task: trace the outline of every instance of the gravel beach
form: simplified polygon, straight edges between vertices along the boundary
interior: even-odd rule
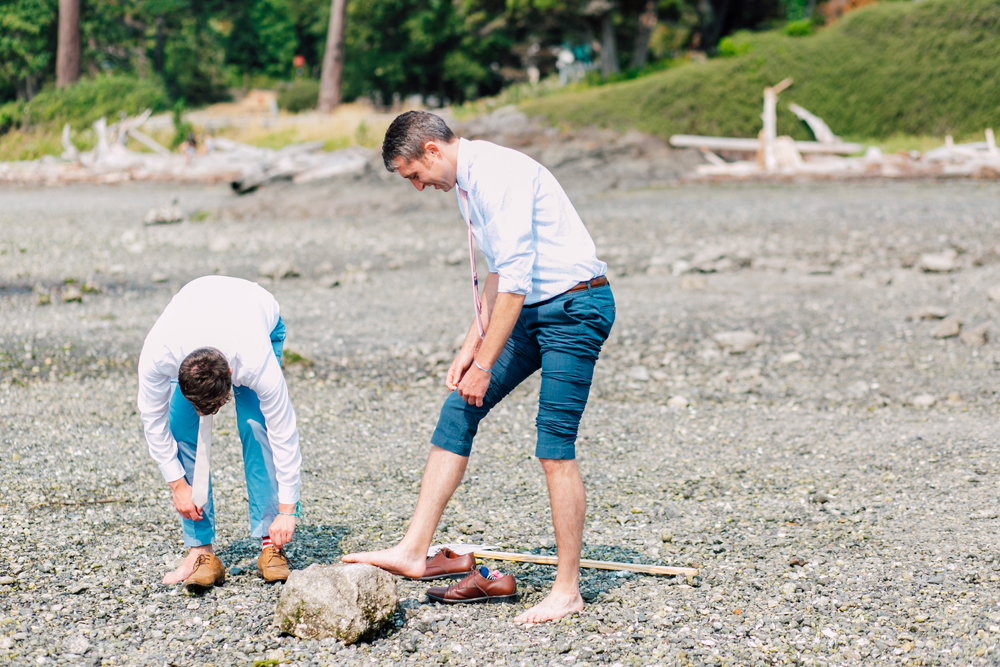
[[[135,665],[623,665],[994,665],[1000,661],[1000,509],[997,498],[1000,344],[1000,185],[974,182],[685,186],[632,189],[576,164],[557,171],[608,264],[619,317],[600,361],[577,448],[588,496],[584,558],[701,567],[696,580],[583,570],[584,612],[558,622],[523,628],[509,620],[542,597],[555,574],[552,567],[487,562],[517,576],[521,598],[516,604],[447,607],[426,602],[426,584],[398,580],[401,604],[394,626],[370,642],[350,647],[280,636],[271,623],[280,586],[266,586],[256,575],[234,410],[228,404],[216,420],[213,464],[219,555],[230,571],[226,585],[200,597],[158,583],[184,551],[168,488],[146,450],[135,405],[135,366],[144,336],[175,291],[196,276],[220,273],[256,280],[276,295],[288,328],[286,373],[303,440],[302,518],[289,554],[294,566],[332,562],[345,552],[386,547],[401,538],[415,503],[431,432],[445,394],[443,376],[470,321],[466,235],[453,197],[377,176],[304,186],[278,184],[239,198],[222,186],[127,185],[0,189],[0,664]],[[508,550],[555,554],[544,476],[533,456],[538,377],[521,386],[483,423],[465,479],[445,514],[435,541],[489,543]],[[180,224],[143,226],[146,211],[175,201],[189,218]]]

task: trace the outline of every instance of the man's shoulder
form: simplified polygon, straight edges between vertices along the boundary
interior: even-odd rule
[[[536,161],[526,154],[515,149],[504,146],[485,140],[472,140],[470,143],[473,149],[474,157],[480,157],[499,158],[504,160],[523,161],[538,165]]]
[[[478,140],[470,142],[473,146],[473,154],[469,164],[470,175],[477,180],[484,178],[492,181],[496,180],[503,181],[508,179],[512,176],[523,176],[537,172],[542,166],[531,157],[519,151],[484,140]]]

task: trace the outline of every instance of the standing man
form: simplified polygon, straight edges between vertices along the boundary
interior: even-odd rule
[[[517,385],[540,368],[543,373],[538,412],[536,453],[546,474],[559,558],[557,576],[549,596],[516,618],[516,622],[540,622],[560,618],[584,608],[579,591],[579,564],[586,504],[584,487],[575,460],[575,443],[580,420],[586,405],[596,360],[613,324],[616,309],[603,262],[597,260],[594,243],[561,186],[546,168],[519,152],[486,142],[458,139],[442,119],[430,113],[414,111],[398,116],[387,131],[382,149],[385,167],[407,179],[420,191],[429,186],[448,192],[457,187],[458,206],[469,227],[476,314],[462,347],[447,373],[446,385],[453,391],[444,403],[435,432],[414,515],[402,542],[390,549],[344,556],[344,562],[368,562],[394,573],[415,578],[424,575],[427,552],[443,510],[462,479],[480,420]],[[486,258],[489,271],[480,303],[472,246],[473,235]]]
[[[248,492],[251,535],[262,540],[262,551],[258,559],[258,571],[266,581],[284,581],[290,573],[283,547],[292,540],[298,514],[301,461],[296,420],[280,365],[285,329],[275,297],[254,282],[223,276],[206,276],[188,283],[174,297],[147,336],[139,360],[138,405],[149,450],[171,489],[174,506],[181,517],[184,544],[191,549],[182,564],[163,578],[163,585],[183,582],[189,590],[204,590],[225,581],[225,568],[212,551],[215,536],[214,509],[208,472],[212,417],[228,401],[233,390]]]

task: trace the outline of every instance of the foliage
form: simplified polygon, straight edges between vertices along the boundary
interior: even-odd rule
[[[194,130],[193,126],[190,122],[183,119],[184,106],[182,102],[177,102],[174,106],[172,112],[172,119],[174,131],[171,143],[171,148],[175,149],[183,143]]]
[[[286,87],[279,95],[277,101],[279,107],[293,113],[316,108],[318,103],[319,83],[311,79],[304,79],[295,82]]]
[[[721,39],[718,45],[716,55],[720,57],[734,57],[743,55],[747,53],[751,50],[751,42],[748,33],[738,33],[738,34]]]
[[[814,31],[814,23],[809,19],[803,19],[801,20],[792,21],[785,25],[783,31],[785,35],[795,37],[811,35]]]
[[[346,27],[343,95],[346,100],[366,95],[385,102],[392,100],[394,95],[418,94],[459,101],[498,91],[504,80],[490,67],[497,53],[510,49],[510,41],[501,31],[482,34],[483,24],[489,16],[474,14],[462,15],[452,0],[354,0],[348,3]]]
[[[8,0],[0,10],[0,95],[4,94],[4,87],[8,97],[30,97],[39,88],[50,65],[54,60],[56,27],[54,18],[58,0]],[[4,124],[0,119],[0,132]]]
[[[796,102],[824,119],[838,135],[881,138],[895,134],[932,135],[977,133],[1000,122],[1000,4],[992,0],[924,0],[918,3],[883,3],[852,11],[831,27],[809,37],[791,38],[778,31],[734,37],[748,40],[749,53],[676,68],[634,81],[529,101],[523,106],[529,114],[544,114],[552,123],[638,129],[666,138],[675,133],[753,137],[759,132],[763,88],[790,76],[795,82],[779,99],[779,131],[801,139],[811,138],[810,131],[787,110],[787,102]]]
[[[4,128],[5,119],[9,127],[20,127],[35,126],[61,130],[62,125],[68,121],[75,130],[85,129],[102,116],[114,120],[121,111],[133,116],[148,108],[155,112],[169,109],[167,94],[162,84],[156,78],[138,79],[123,74],[86,79],[74,86],[61,89],[49,88],[36,95],[30,102],[14,101],[0,106],[0,131]]]
[[[292,60],[296,51],[296,33],[288,2],[284,0],[256,0],[252,2],[237,5],[238,13],[231,19],[232,25],[225,43],[226,62],[237,66],[241,72],[260,71],[274,77],[288,77],[292,69]]]

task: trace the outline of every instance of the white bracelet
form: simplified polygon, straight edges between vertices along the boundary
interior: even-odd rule
[[[478,369],[486,373],[491,374],[492,370],[482,367],[474,358],[473,362]]]

